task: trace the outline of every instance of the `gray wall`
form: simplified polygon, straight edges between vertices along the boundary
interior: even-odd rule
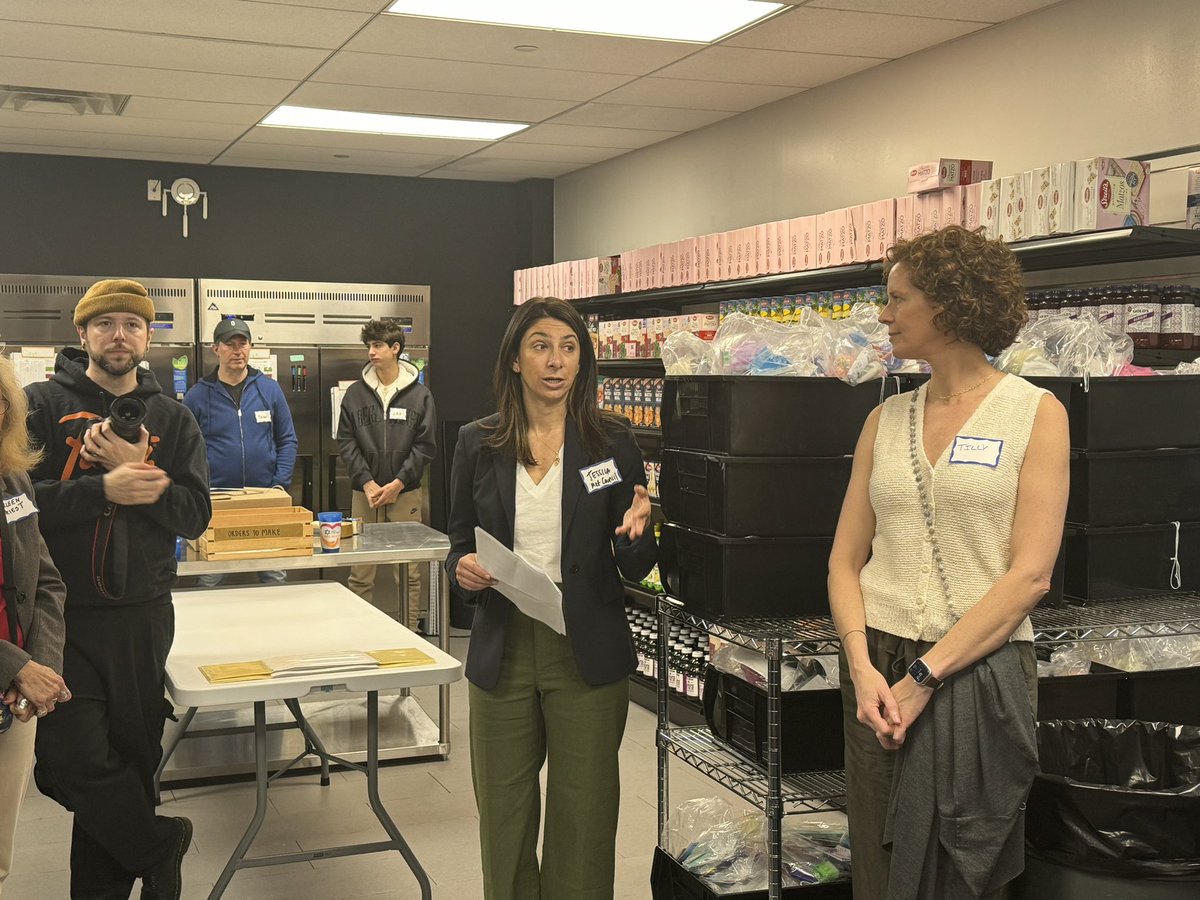
[[[939,157],[991,159],[998,176],[1053,162],[1093,156],[1127,156],[1198,144],[1200,18],[1195,0],[1070,0],[947,44],[861,73],[555,180],[556,260],[588,257],[763,222],[818,212],[903,194],[909,164]],[[1152,221],[1164,223],[1182,218],[1183,169],[1151,180]]]
[[[491,412],[490,377],[499,337],[511,313],[512,269],[551,261],[553,182],[542,180],[515,184],[304,172],[76,157],[0,154],[0,271],[45,274],[107,274],[428,284],[432,287],[433,382],[442,419],[469,419]],[[201,220],[196,206],[190,210],[190,238],[181,236],[181,208],[170,200],[169,216],[163,219],[160,205],[146,201],[146,179],[172,180],[186,174],[209,193],[209,220]]]

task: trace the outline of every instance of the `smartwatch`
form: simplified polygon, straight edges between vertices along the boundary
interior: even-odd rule
[[[935,677],[927,664],[922,658],[918,658],[908,667],[908,673],[913,679],[916,684],[936,690],[942,687],[945,682]]]

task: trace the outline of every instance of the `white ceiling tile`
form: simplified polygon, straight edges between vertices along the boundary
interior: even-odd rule
[[[567,100],[588,100],[629,80],[627,76],[454,61],[344,52],[339,52],[313,76],[312,81],[397,87],[425,90]]]
[[[807,7],[861,11],[995,23],[1058,3],[1061,0],[994,0],[967,2],[963,0],[811,0]]]
[[[678,133],[666,131],[549,124],[541,124],[509,137],[505,142],[518,143],[530,142],[534,143],[638,149],[674,137]]]
[[[183,72],[60,61],[46,61],[0,57],[0,83],[5,84],[183,99],[274,105],[280,102],[295,85],[294,81],[203,73]]]
[[[243,2],[261,2],[279,5],[355,11],[374,13],[378,13],[389,7],[394,0],[243,0]]]
[[[583,167],[581,163],[560,163],[544,161],[530,161],[499,159],[480,159],[476,157],[469,157],[437,170],[438,173],[458,172],[469,173],[490,173],[511,176],[515,178],[554,178]]]
[[[591,164],[603,161],[628,152],[627,148],[580,146],[574,146],[558,144],[516,143],[509,141],[503,141],[472,154],[473,158],[498,159],[515,159],[531,161],[565,162]]]
[[[345,49],[351,51],[480,62],[528,67],[636,75],[645,74],[702,49],[702,44],[640,39],[403,16],[384,15],[376,19],[351,40]],[[513,50],[517,45],[531,45],[539,48],[532,53]]]
[[[150,33],[225,39],[301,47],[319,47],[334,49],[343,43],[371,17],[366,13],[303,7],[238,0],[204,0],[203,4],[188,0],[120,0],[116,2],[95,2],[91,0],[55,0],[51,2],[27,2],[23,0],[0,0],[0,20],[39,22]]]
[[[443,168],[439,168],[423,174],[421,178],[432,179],[488,182],[511,183],[525,180],[529,176],[520,175],[452,170]]]
[[[245,129],[243,125],[172,119],[152,119],[121,116],[88,116],[41,113],[0,109],[0,133],[21,129],[103,134],[118,134],[207,139],[230,141],[236,139]]]
[[[585,104],[553,118],[552,124],[585,125],[673,131],[682,132],[697,129],[733,115],[732,111],[718,110],[688,109],[597,102]]]
[[[132,150],[148,153],[183,153],[195,156],[207,154],[209,159],[226,148],[228,141],[125,134],[74,132],[49,129],[17,128],[5,128],[0,136],[0,140],[10,146],[31,146],[114,150]]]
[[[88,157],[133,159],[167,162],[178,162],[198,164],[207,164],[211,156],[185,153],[170,153],[157,151],[145,152],[137,150],[115,150],[99,148],[82,148],[51,146],[52,145],[31,146],[6,144],[0,135],[0,153],[13,153],[47,155],[81,156]]]
[[[422,170],[455,161],[458,157],[454,155],[389,152],[361,149],[343,149],[262,144],[242,141],[220,156],[218,161],[223,164],[249,160],[286,160],[294,162],[310,162],[318,164],[418,168]],[[334,152],[346,155],[345,160],[334,156]]]
[[[453,93],[360,85],[348,85],[309,82],[300,86],[288,99],[289,104],[322,108],[402,114],[458,117],[523,122],[537,122],[571,108],[577,102],[570,100],[548,100],[469,93]]]
[[[249,132],[242,140],[246,142],[279,146],[316,147],[339,149],[370,149],[386,152],[410,152],[428,154],[440,154],[455,158],[490,145],[485,141],[459,140],[436,138],[426,138],[396,135],[386,135],[258,126]]]
[[[165,69],[302,80],[328,56],[328,50],[208,39],[188,38],[102,29],[15,22],[6,22],[1,26],[5,40],[5,55],[26,58],[136,66],[140,68]]]
[[[881,58],[804,53],[717,46],[661,70],[657,75],[662,77],[749,84],[763,84],[799,87],[811,87],[823,84],[887,61]]]
[[[805,8],[795,9],[742,32],[723,43],[721,47],[741,47],[768,50],[850,55],[858,57],[897,58],[986,27],[983,23],[863,12]]]
[[[245,127],[257,124],[274,106],[152,98],[134,95],[126,106],[121,118],[141,118],[236,124]]]
[[[620,103],[647,106],[666,106],[678,108],[742,112],[800,92],[796,87],[772,85],[721,83],[710,80],[692,80],[680,78],[645,77],[605,94],[600,100],[605,103]]]

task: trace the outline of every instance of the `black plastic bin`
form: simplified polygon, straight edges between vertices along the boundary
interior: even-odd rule
[[[781,692],[781,769],[784,774],[844,769],[844,739],[841,692],[835,688]],[[765,769],[767,765],[768,727],[767,691],[709,665],[706,670],[703,703],[706,722],[715,736]]]
[[[854,387],[830,377],[714,376],[668,376],[665,381],[662,411],[664,447],[749,456],[835,456],[852,454],[866,417],[882,398],[897,391],[897,378],[867,382]]]
[[[1038,678],[1038,718],[1042,720],[1071,719],[1134,719],[1200,726],[1200,667],[1134,672],[1119,671],[1093,662],[1089,674]]]
[[[1066,517],[1069,522],[1097,526],[1131,525],[1154,522],[1200,520],[1200,449],[1166,449],[1142,451],[1099,452],[1073,452],[1070,465],[1070,490]]]
[[[656,847],[651,872],[651,897],[655,900],[717,900],[721,898],[735,898],[739,900],[768,900],[768,890],[762,890],[734,893],[718,893],[700,879],[685,869],[661,848]],[[851,883],[848,879],[831,883],[783,888],[783,896],[792,900],[852,900]]]
[[[731,456],[692,451],[665,449],[662,454],[662,467],[659,484],[662,507],[667,519],[690,528],[731,536],[833,536],[852,468],[853,456],[821,457],[761,457]]]
[[[1200,587],[1200,522],[1183,522],[1177,527],[1171,523],[1109,527],[1086,527],[1068,526],[1064,533],[1065,563],[1063,594],[1074,601],[1087,603],[1174,590],[1171,581],[1173,561],[1177,552],[1180,565],[1180,590],[1192,591]]]
[[[832,537],[761,538],[732,538],[689,529],[670,523],[662,525],[659,553],[660,570],[668,593],[682,601],[690,612],[715,617],[772,617],[829,615],[827,584],[828,559],[832,546]]]
[[[1200,727],[1129,720],[1084,719],[1039,722],[1037,730],[1041,773],[1036,778],[1027,804],[1026,843],[1030,854],[1082,871],[1131,880],[1126,897],[1141,897],[1132,880],[1176,880],[1197,883],[1195,890],[1200,894]]]

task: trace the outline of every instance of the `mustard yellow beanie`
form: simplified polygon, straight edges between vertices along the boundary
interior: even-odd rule
[[[74,323],[83,328],[91,318],[99,315],[117,312],[133,313],[140,316],[150,323],[155,320],[155,309],[146,289],[141,283],[127,279],[110,279],[97,282],[88,289],[76,306],[74,313]]]

